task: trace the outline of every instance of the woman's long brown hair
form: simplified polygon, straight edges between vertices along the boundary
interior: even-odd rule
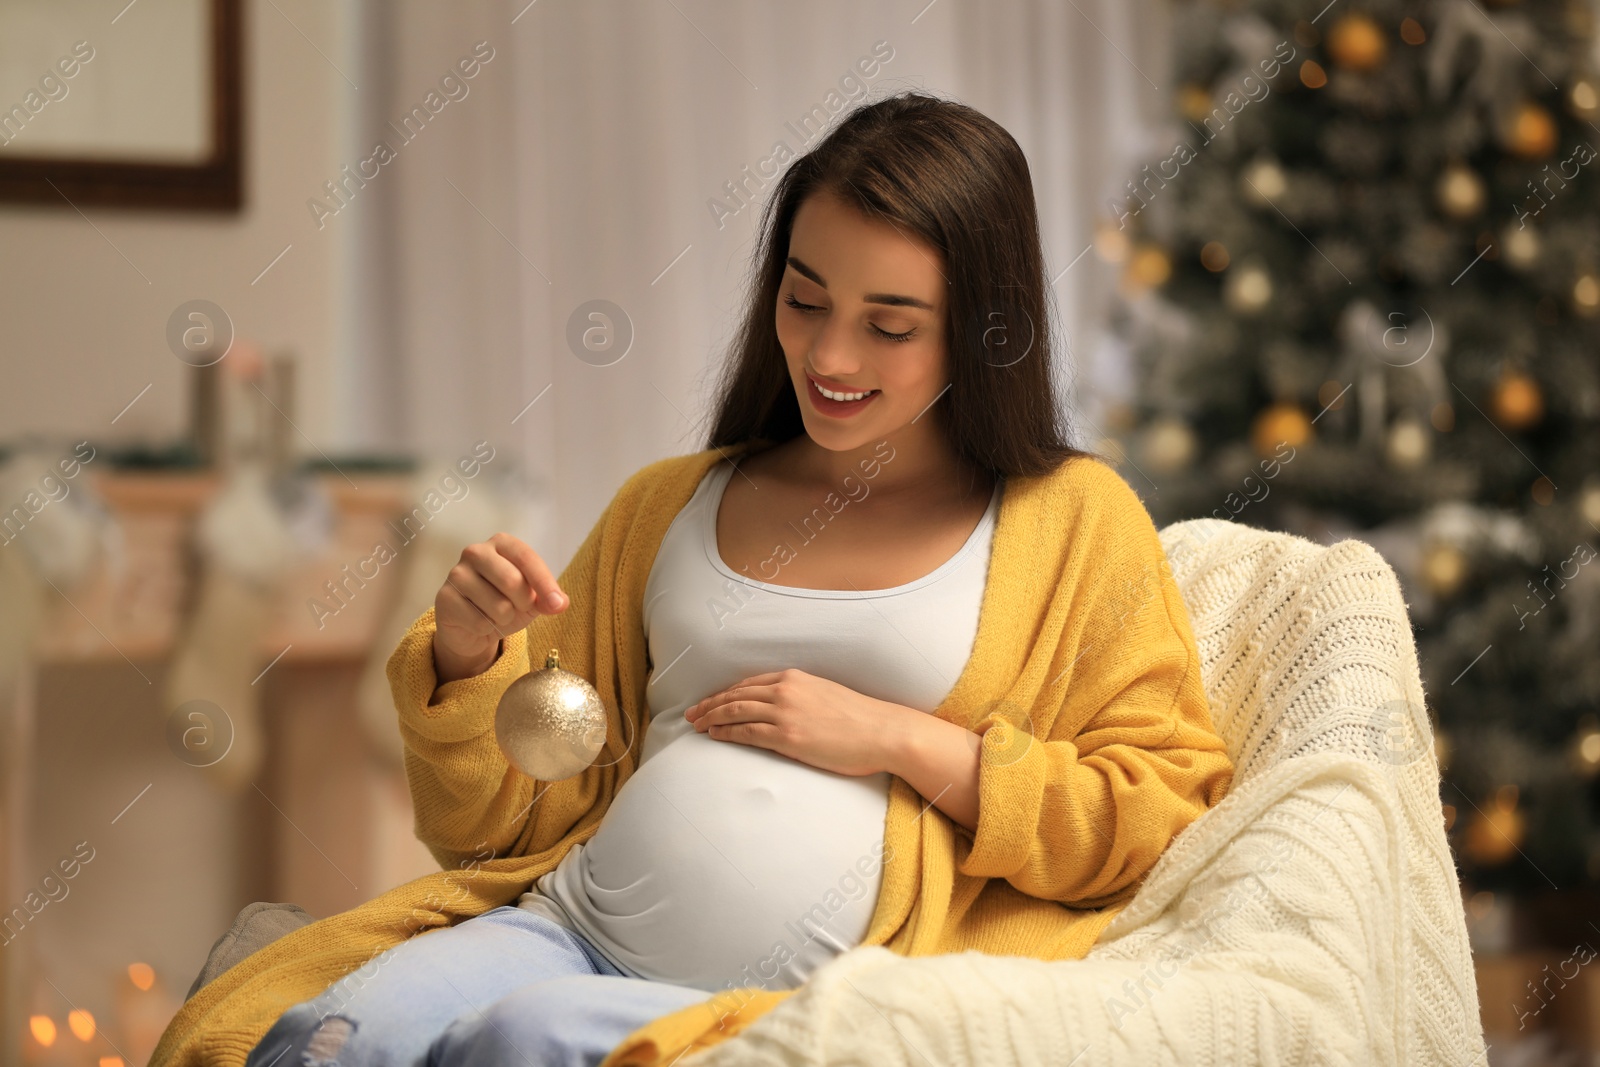
[[[745,317],[721,376],[719,409],[706,448],[725,447],[746,440],[776,445],[806,432],[773,318],[798,205],[814,193],[827,192],[924,240],[942,253],[948,285],[946,330],[951,386],[930,409],[959,456],[998,475],[1040,475],[1054,470],[1064,459],[1092,454],[1071,445],[1056,394],[1048,308],[1049,293],[1032,184],[1024,153],[1006,129],[968,106],[915,92],[904,92],[850,111],[813,150],[793,161],[765,205]]]

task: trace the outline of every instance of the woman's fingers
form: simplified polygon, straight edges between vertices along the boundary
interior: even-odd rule
[[[472,544],[463,551],[461,562],[471,568],[511,604],[515,617],[513,621],[524,625],[535,615],[533,591],[520,569],[501,554],[492,542]]]
[[[456,624],[487,634],[491,633],[501,638],[521,627],[515,605],[500,590],[487,580],[470,563],[459,563],[447,574],[445,589],[441,590],[441,598],[453,592],[467,610],[453,612]]]
[[[490,540],[500,557],[512,565],[534,597],[533,610],[548,614],[559,612],[567,606],[567,599],[543,559],[526,543],[509,534],[497,533]]]
[[[778,724],[777,706],[762,700],[740,699],[719,704],[692,720],[697,731],[704,732],[714,726],[742,723],[763,723]]]

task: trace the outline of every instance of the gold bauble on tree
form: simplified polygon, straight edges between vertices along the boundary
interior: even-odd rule
[[[1449,216],[1456,219],[1466,219],[1476,215],[1483,209],[1486,196],[1484,183],[1474,170],[1462,163],[1452,163],[1445,168],[1437,182],[1435,192],[1441,208]]]
[[[1530,102],[1525,102],[1517,108],[1501,138],[1507,150],[1524,159],[1534,160],[1548,157],[1556,148],[1558,132],[1554,119],[1545,108]]]
[[[1591,474],[1586,480],[1579,495],[1578,510],[1581,517],[1586,521],[1600,528],[1600,477]]]
[[[1303,408],[1291,402],[1279,402],[1266,407],[1256,418],[1251,429],[1251,442],[1257,453],[1264,457],[1274,456],[1280,445],[1285,443],[1294,449],[1303,446],[1311,439],[1312,423]]]
[[[1423,581],[1431,593],[1442,598],[1450,597],[1462,584],[1469,570],[1466,554],[1455,544],[1444,542],[1433,542],[1424,550],[1421,573]]]
[[[1273,289],[1271,279],[1264,269],[1255,264],[1245,264],[1230,268],[1224,277],[1223,288],[1224,303],[1229,309],[1240,315],[1253,316],[1262,311],[1271,300]]]
[[[1135,293],[1159,287],[1167,281],[1171,274],[1171,261],[1165,250],[1155,244],[1142,244],[1137,246],[1127,262],[1123,278],[1125,288]]]
[[[1174,415],[1162,415],[1151,421],[1142,434],[1140,445],[1140,453],[1147,466],[1157,473],[1166,474],[1179,472],[1189,467],[1197,454],[1198,444],[1195,434],[1186,421]]]
[[[1576,117],[1586,120],[1593,120],[1600,117],[1600,86],[1593,80],[1586,78],[1577,81],[1570,87],[1568,98],[1569,108]]]
[[[1493,866],[1503,863],[1516,853],[1525,835],[1526,819],[1518,807],[1518,787],[1511,783],[1499,788],[1490,802],[1474,812],[1466,827],[1463,851],[1476,863],[1482,866]]]
[[[1600,307],[1600,278],[1592,273],[1586,273],[1576,280],[1573,287],[1573,307],[1577,313],[1586,317],[1593,316]]]
[[[1193,122],[1203,122],[1211,113],[1213,107],[1210,94],[1204,86],[1191,83],[1181,87],[1176,95],[1176,102],[1181,113]]]
[[[1504,230],[1501,244],[1507,263],[1515,269],[1526,270],[1537,263],[1541,254],[1542,245],[1536,229],[1508,223]]]
[[[1543,413],[1542,392],[1537,382],[1530,376],[1520,371],[1511,370],[1504,373],[1494,386],[1490,396],[1491,414],[1495,422],[1504,429],[1515,431],[1528,428],[1538,423]]]
[[[1248,201],[1259,207],[1270,208],[1288,189],[1288,179],[1280,164],[1272,156],[1260,155],[1240,172],[1240,193]]]
[[[1399,418],[1390,426],[1386,440],[1386,458],[1391,465],[1399,469],[1410,469],[1418,467],[1427,461],[1431,454],[1432,441],[1430,432],[1420,419],[1407,415]]]
[[[557,649],[551,648],[542,670],[532,671],[513,681],[501,698],[496,711],[495,732],[498,745],[514,767],[533,779],[550,782],[573,777],[591,765],[603,746],[607,735],[607,716],[598,691],[585,679],[560,667]]]
[[[1378,67],[1385,57],[1387,45],[1384,34],[1376,22],[1365,14],[1353,13],[1339,18],[1328,32],[1327,45],[1329,53],[1336,64],[1345,69],[1366,71]]]

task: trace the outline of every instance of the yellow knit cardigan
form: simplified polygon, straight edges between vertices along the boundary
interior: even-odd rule
[[[1099,459],[1077,456],[1046,475],[1005,479],[973,653],[936,715],[981,733],[977,830],[961,828],[898,777],[891,778],[881,890],[865,942],[909,956],[974,951],[1054,960],[1082,958],[1174,837],[1228,793],[1234,770],[1209,715],[1191,625],[1151,519],[1126,481]],[[237,1067],[283,1011],[340,981],[351,993],[381,965],[375,957],[405,940],[512,903],[576,843],[587,841],[634,770],[649,717],[645,693],[650,667],[642,621],[645,583],[667,528],[713,464],[750,448],[742,445],[659,460],[627,479],[558,579],[571,605],[507,638],[502,656],[479,676],[436,685],[431,653],[433,610],[418,618],[388,660],[419,836],[445,868],[278,939],[204,986],[173,1018],[151,1060],[152,1067]],[[593,681],[608,711],[608,742],[593,766],[566,781],[535,781],[510,768],[494,739],[493,720],[499,697],[529,666],[528,648],[559,648],[563,666]],[[663,1063],[738,1033],[789,991],[735,990],[663,1017],[639,1029],[606,1059],[606,1065]]]

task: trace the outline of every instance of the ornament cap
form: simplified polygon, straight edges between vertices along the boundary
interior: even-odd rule
[[[554,669],[559,667],[559,654],[557,648],[552,648],[548,651],[544,669]]]

